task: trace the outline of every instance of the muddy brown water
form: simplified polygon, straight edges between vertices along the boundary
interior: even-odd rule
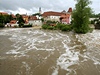
[[[7,28],[9,29],[4,28],[6,29],[0,29],[0,75],[100,75],[100,30],[95,30],[91,33],[83,34],[75,34],[72,32],[68,32],[54,31],[34,29],[30,28],[26,29],[16,28],[17,29],[11,28]]]

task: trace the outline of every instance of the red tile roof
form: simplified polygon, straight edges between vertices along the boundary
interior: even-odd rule
[[[72,15],[68,13],[65,14],[61,15],[61,17],[62,19],[67,18],[68,18]]]
[[[8,15],[8,13],[4,12],[0,12],[1,15]]]
[[[29,20],[38,20],[36,16],[30,16]]]
[[[47,11],[49,12],[45,12],[41,15],[44,17],[51,16],[61,16],[63,13],[64,15],[64,13],[51,11]]]
[[[22,15],[23,18],[28,18],[28,16],[26,15]]]
[[[16,20],[12,20],[11,19],[10,24],[14,24],[18,21]]]
[[[68,12],[72,12],[72,8],[69,8]]]
[[[15,18],[17,17],[13,14],[11,14],[13,18]]]

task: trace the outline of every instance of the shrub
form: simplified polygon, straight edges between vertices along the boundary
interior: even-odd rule
[[[95,21],[93,20],[91,20],[91,24],[95,24]]]
[[[14,28],[18,28],[17,24],[16,26],[15,24]]]
[[[94,29],[92,28],[89,29],[90,33],[92,33]]]
[[[58,29],[57,24],[55,27],[54,25],[54,30],[57,30]]]
[[[55,28],[52,26],[48,26],[48,29],[53,30]]]
[[[45,24],[43,25],[42,26],[43,29],[48,29],[48,25]]]
[[[64,25],[65,27],[65,24],[59,23],[57,24],[57,28],[61,30]]]
[[[21,22],[20,24],[19,22],[19,27],[23,27],[24,25],[25,24]]]
[[[46,22],[48,25],[53,23],[54,24],[58,22],[54,21],[51,21],[49,20]]]
[[[64,26],[63,26],[61,30],[64,31],[71,31],[73,29],[71,25],[66,25]]]
[[[83,26],[79,27],[79,29],[75,28],[74,29],[75,32],[78,33],[82,34],[83,33],[84,34],[88,32],[90,28],[88,26],[88,28],[84,26],[86,25],[81,25]],[[85,28],[85,29],[84,30],[84,28]]]
[[[43,30],[44,29],[54,30],[58,30],[57,29],[64,31],[71,31],[73,29],[72,25],[68,25],[60,23],[59,23],[55,26],[51,26],[46,24],[42,25]]]
[[[32,24],[27,24],[29,25],[23,25],[24,28],[28,27],[32,27]]]
[[[0,23],[0,28],[3,28],[4,26],[4,24]]]

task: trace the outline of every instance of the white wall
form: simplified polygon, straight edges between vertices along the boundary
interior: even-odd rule
[[[48,16],[43,19],[45,20],[48,21],[46,20],[55,21],[60,21],[60,16]]]
[[[42,26],[42,21],[40,20],[29,20],[29,24],[32,24],[32,26]]]
[[[12,24],[8,23],[4,26],[7,27],[12,27],[16,26],[19,27],[19,24]]]

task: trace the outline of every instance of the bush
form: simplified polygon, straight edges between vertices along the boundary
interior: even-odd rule
[[[58,22],[54,21],[51,21],[49,20],[45,23],[49,25],[53,23],[54,24]]]
[[[91,20],[91,24],[95,24],[95,21],[93,20]]]
[[[0,28],[3,28],[4,26],[4,24],[0,23]]]
[[[48,29],[53,30],[55,28],[52,26],[48,26]]]
[[[43,29],[48,29],[48,25],[45,24],[43,25],[42,26]]]
[[[29,25],[23,25],[24,28],[28,27],[32,27],[32,24],[27,24]]]
[[[14,28],[18,28],[18,26],[14,26]]]
[[[44,29],[54,30],[58,30],[57,29],[64,31],[71,31],[73,29],[72,25],[68,25],[60,23],[59,23],[55,26],[51,26],[46,24],[42,25],[43,30]]]
[[[67,26],[63,26],[61,30],[64,31],[71,31],[73,29],[71,25],[65,25]]]
[[[90,33],[92,33],[94,29],[92,28],[89,29]]]
[[[57,28],[61,30],[62,28],[63,26],[64,28],[65,24],[59,23],[57,24]]]
[[[90,28],[88,26],[88,28],[84,26],[86,25],[81,25],[83,26],[79,27],[79,29],[75,28],[74,29],[75,32],[80,34],[84,34],[88,32]],[[85,29],[84,30],[84,28],[85,28]]]
[[[100,21],[98,20],[96,24],[100,25]]]
[[[23,27],[24,25],[25,24],[21,22],[20,24],[19,22],[19,27]]]

